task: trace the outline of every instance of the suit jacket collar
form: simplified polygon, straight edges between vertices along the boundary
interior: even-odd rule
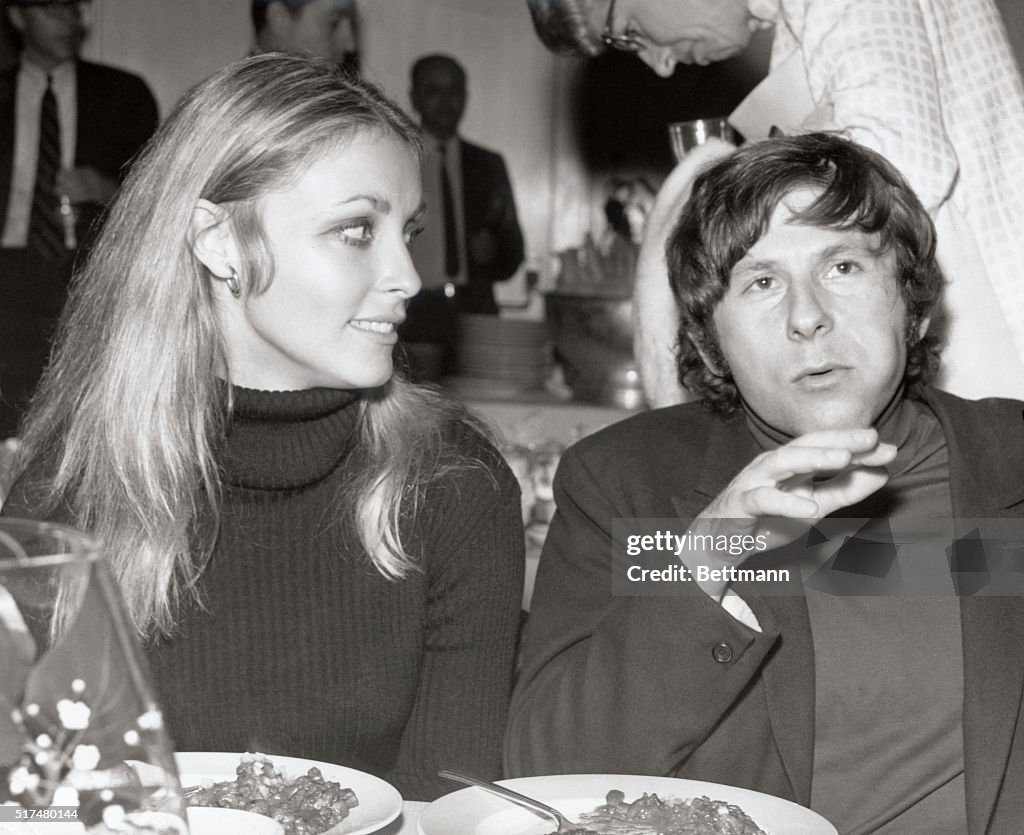
[[[963,517],[1004,516],[1010,510],[1024,501],[1024,403],[1000,399],[968,401],[936,389],[926,388],[921,393],[921,398],[937,416],[945,434],[950,461],[952,501],[955,515]]]
[[[963,713],[967,803],[970,832],[985,832],[997,800],[1024,691],[1024,608],[1018,598],[966,597],[961,602],[965,692]],[[932,409],[942,426],[949,455],[951,501],[955,517],[1024,516],[1024,404],[1003,400],[969,401],[926,387],[918,395]],[[803,596],[760,598],[756,588],[737,584],[734,589],[748,602],[763,627],[777,629],[782,638],[762,677],[773,733],[795,797],[800,803],[809,804],[812,774],[815,691],[814,655],[807,609]],[[725,420],[713,418],[701,470],[690,496],[673,499],[677,507],[708,504],[760,450],[739,415]]]

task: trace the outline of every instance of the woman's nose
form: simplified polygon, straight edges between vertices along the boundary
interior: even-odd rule
[[[403,245],[387,272],[387,277],[384,284],[384,289],[388,292],[398,295],[405,299],[415,296],[421,288],[422,282],[415,267],[408,247]]]

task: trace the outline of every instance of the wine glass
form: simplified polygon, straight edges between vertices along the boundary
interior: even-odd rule
[[[76,820],[90,832],[152,833],[162,835],[187,833],[183,799],[173,753],[141,650],[98,541],[82,533],[56,524],[0,518],[0,670],[0,790],[0,820],[44,823]],[[70,835],[75,829],[62,827]]]
[[[716,137],[735,145],[740,145],[741,139],[739,133],[731,126],[726,118],[722,117],[704,118],[668,124],[668,131],[673,153],[677,162],[681,162],[685,155],[694,148],[706,142],[709,137]]]

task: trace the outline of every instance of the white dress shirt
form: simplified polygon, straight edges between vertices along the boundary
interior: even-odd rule
[[[441,289],[447,284],[464,285],[466,281],[466,253],[460,142],[456,136],[443,143],[424,133],[424,152],[422,168],[424,199],[426,208],[424,231],[417,237],[412,250],[413,260],[425,290]],[[445,162],[453,197],[459,255],[459,269],[455,276],[448,276],[445,269],[445,237],[441,179],[441,145],[445,145]]]

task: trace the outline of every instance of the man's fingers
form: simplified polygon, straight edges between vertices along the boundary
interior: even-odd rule
[[[796,438],[786,446],[845,449],[852,453],[869,452],[879,445],[878,431],[872,428],[865,429],[849,429],[823,430],[809,433]]]
[[[816,500],[772,486],[763,486],[746,491],[742,496],[740,504],[745,516],[758,517],[781,517],[797,519],[817,519],[821,511]]]
[[[855,466],[874,467],[881,467],[892,462],[895,458],[898,450],[894,444],[880,443],[875,449],[864,453],[857,453],[852,456],[851,465]]]
[[[845,468],[851,461],[851,454],[849,450],[817,447],[798,446],[790,444],[758,457],[754,462],[745,469],[744,475],[756,482],[769,482],[775,486],[795,477],[810,476],[819,473],[835,471]]]
[[[778,484],[804,476],[810,476],[841,470],[851,466],[880,467],[891,462],[896,457],[897,449],[893,444],[879,443],[874,430],[844,430],[809,434],[771,452],[760,456],[745,469],[756,480],[766,479]]]

